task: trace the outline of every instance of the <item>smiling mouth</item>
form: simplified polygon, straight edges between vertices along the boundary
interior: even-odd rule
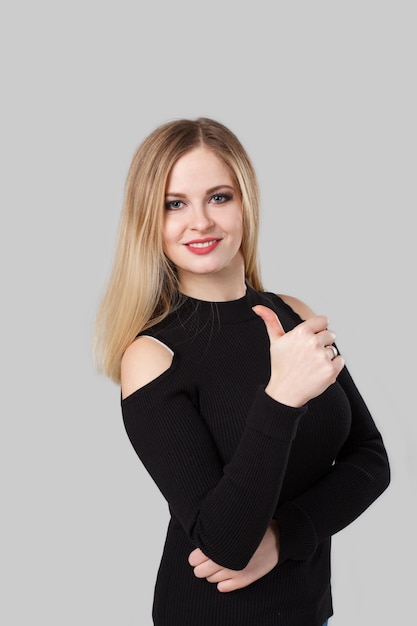
[[[219,241],[221,241],[218,239],[212,239],[214,240],[210,240],[202,242],[196,242],[185,244],[188,246],[194,248],[206,248],[213,245]]]

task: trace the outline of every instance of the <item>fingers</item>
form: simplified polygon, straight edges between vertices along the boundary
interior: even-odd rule
[[[218,573],[224,569],[222,567],[211,560],[208,560],[195,567],[194,568],[194,573],[197,578],[204,578],[208,579]]]
[[[275,312],[265,306],[261,305],[257,305],[252,309],[258,316],[262,318],[266,326],[267,330],[269,336],[271,341],[280,337],[284,335],[285,332]]]
[[[297,327],[301,329],[305,328],[309,330],[313,333],[318,333],[326,330],[329,323],[328,317],[321,315],[315,315],[303,322]]]
[[[233,574],[233,571],[225,569],[220,569],[220,570],[216,572],[212,575],[206,577],[206,580],[211,583],[220,583],[231,578]]]
[[[324,346],[329,346],[334,343],[336,337],[335,333],[329,330],[325,330],[318,333],[316,333],[317,338],[321,346],[326,347]]]
[[[191,566],[194,567],[198,566],[204,562],[209,560],[207,556],[198,548],[197,548],[191,552],[188,558],[188,561]]]
[[[238,574],[238,572],[234,572],[219,565],[210,559],[198,548],[189,554],[188,560],[189,564],[194,568],[194,575],[198,578],[205,578],[208,582],[221,584],[230,579],[234,575]],[[229,583],[226,587],[231,585]],[[224,589],[225,591],[230,589]]]
[[[227,579],[222,581],[217,584],[217,588],[219,592],[221,592],[225,593],[237,590],[249,585],[239,580],[237,580],[234,578],[229,578]]]
[[[205,578],[209,583],[216,584],[219,592],[229,592],[243,587],[250,584],[250,580],[246,580],[243,572],[239,571],[235,571],[223,568],[210,560],[209,560],[194,568],[194,575],[198,578]]]
[[[333,367],[334,367],[335,378],[335,380],[345,365],[345,361],[343,357],[339,354],[335,358],[331,359]]]
[[[262,318],[266,326],[270,339],[273,340],[283,336],[285,332],[277,315],[272,309],[262,305],[257,305],[251,308],[257,315]],[[315,315],[300,324],[298,328],[302,330],[308,330],[314,334],[326,331],[329,321],[327,317],[322,315]],[[333,343],[335,335],[332,339],[330,335],[326,343]]]
[[[338,356],[338,352],[335,346],[333,345],[326,345],[325,347],[329,355],[330,360],[332,360],[332,361]]]
[[[225,568],[207,558],[201,550],[197,549],[192,552],[189,557],[189,562],[193,563],[200,562],[194,569],[194,573],[197,578],[205,578],[207,582],[217,585],[217,591],[225,593],[246,587],[267,574],[277,565],[279,558],[279,533],[276,521],[271,521],[260,544],[245,568],[241,570],[233,570]]]

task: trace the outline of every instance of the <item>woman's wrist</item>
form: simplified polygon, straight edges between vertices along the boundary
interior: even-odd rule
[[[291,391],[280,388],[276,385],[275,385],[270,381],[266,387],[265,392],[272,398],[276,401],[287,406],[295,408],[300,408],[306,403],[305,399],[301,397],[301,395]]]

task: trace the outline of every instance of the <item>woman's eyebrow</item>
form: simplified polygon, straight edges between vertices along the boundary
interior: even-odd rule
[[[207,195],[208,194],[212,193],[217,190],[222,189],[229,189],[233,191],[236,190],[231,186],[227,184],[220,184],[206,190]],[[175,191],[170,191],[166,192],[165,196],[173,196],[183,198],[187,197],[186,196],[186,194],[174,192]]]

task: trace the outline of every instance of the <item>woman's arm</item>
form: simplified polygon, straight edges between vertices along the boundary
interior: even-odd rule
[[[247,416],[246,425],[233,458],[224,466],[211,435],[197,409],[197,399],[193,397],[192,383],[183,379],[175,356],[160,364],[160,372],[155,371],[153,363],[165,357],[159,351],[167,349],[148,338],[146,349],[142,337],[130,347],[122,365],[122,409],[126,431],[135,450],[169,504],[173,514],[180,522],[193,544],[212,560],[226,568],[240,570],[246,567],[262,540],[273,517],[277,504],[292,442],[296,433],[298,422],[305,409],[286,406],[276,401],[260,387]],[[147,375],[148,367],[152,368],[152,380],[146,380]],[[132,391],[139,380],[143,386]],[[136,383],[135,371],[139,374]]]
[[[311,556],[320,542],[341,530],[353,521],[371,505],[387,487],[390,481],[390,470],[387,454],[380,434],[364,401],[347,369],[343,368],[337,380],[346,393],[352,411],[352,421],[349,436],[339,452],[329,473],[303,494],[291,501],[284,503],[278,507],[275,516],[278,521],[280,532],[280,563],[288,558],[303,560]],[[305,319],[314,314],[305,304],[294,298],[282,297],[301,318]]]
[[[270,524],[260,544],[246,567],[242,570],[233,570],[224,568],[211,560],[198,548],[193,551],[189,556],[189,564],[193,567],[196,578],[205,578],[208,582],[217,584],[217,589],[222,592],[229,592],[246,587],[268,574],[277,564],[279,559],[279,535],[277,522],[274,519]]]
[[[350,433],[328,474],[300,496],[279,506],[275,514],[280,530],[280,563],[288,558],[302,560],[311,556],[320,542],[346,527],[366,510],[381,494],[388,487],[390,480],[390,469],[386,451],[381,437],[367,408],[348,371],[345,367],[338,379],[350,402],[352,413],[352,423]]]

